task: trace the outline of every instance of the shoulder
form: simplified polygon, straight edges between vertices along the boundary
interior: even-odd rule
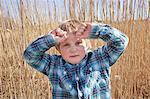
[[[107,51],[106,53],[104,49],[106,47],[103,46],[101,47],[96,49],[88,52],[88,59],[90,59],[92,61],[99,61],[106,60],[108,57]]]

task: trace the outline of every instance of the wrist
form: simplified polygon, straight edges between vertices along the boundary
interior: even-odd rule
[[[54,46],[58,44],[59,43],[57,39],[54,35],[49,33],[47,36],[48,45],[50,46]]]
[[[107,35],[112,29],[109,25],[101,24],[92,24],[92,27],[91,32],[89,38],[103,38],[103,36]]]

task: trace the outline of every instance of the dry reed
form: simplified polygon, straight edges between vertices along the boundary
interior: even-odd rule
[[[58,26],[60,20],[64,20],[70,18],[76,18],[82,21],[98,22],[102,22],[110,24],[124,32],[129,37],[130,41],[128,46],[125,52],[118,62],[112,67],[111,81],[112,89],[112,93],[113,99],[150,99],[150,70],[149,66],[150,62],[150,26],[150,22],[149,18],[142,20],[142,16],[146,14],[145,10],[142,11],[142,15],[140,15],[140,4],[142,4],[142,9],[144,9],[144,0],[137,0],[128,2],[124,3],[123,8],[122,18],[120,20],[119,14],[115,16],[113,5],[116,3],[111,0],[110,6],[108,7],[108,2],[104,0],[100,1],[86,0],[64,0],[64,6],[65,10],[60,10],[58,11],[56,2],[53,1],[53,6],[52,10],[48,9],[48,23],[44,22],[44,16],[41,14],[42,10],[38,9],[36,0],[34,0],[33,5],[31,5],[31,1],[27,0],[21,0],[18,4],[19,14],[20,19],[16,20],[15,18],[7,18],[3,15],[2,4],[2,0],[0,7],[0,69],[0,98],[3,99],[51,99],[51,92],[49,84],[47,77],[33,69],[25,63],[22,57],[24,50],[31,41],[41,35],[45,34],[50,30]],[[7,5],[8,13],[7,11],[8,16],[12,16],[9,14],[13,13],[11,9],[16,7],[11,2],[11,7]],[[92,41],[94,49],[95,48],[102,45],[104,43],[98,43],[96,40]],[[138,11],[139,12],[135,12],[134,6],[130,3],[132,2],[136,5],[135,1],[139,4]],[[120,7],[120,2],[117,0],[118,4],[117,9],[118,13],[122,13],[121,12]],[[36,20],[31,20],[32,15],[33,11],[36,17]],[[50,54],[57,53],[55,49],[49,51]],[[133,13],[138,13],[138,20],[134,20],[136,15]],[[47,0],[47,5],[51,6],[50,0]],[[68,3],[69,1],[71,4],[68,8]],[[98,12],[102,15],[99,17]],[[61,16],[57,16],[59,12]],[[108,16],[110,11],[110,18]],[[67,11],[69,8],[69,14]],[[117,16],[116,21],[114,20]],[[129,6],[126,5],[129,3]]]

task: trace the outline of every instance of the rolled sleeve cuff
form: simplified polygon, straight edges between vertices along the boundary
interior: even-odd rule
[[[58,42],[54,37],[54,36],[49,33],[46,37],[48,45],[49,46],[51,47],[54,46],[58,44]]]

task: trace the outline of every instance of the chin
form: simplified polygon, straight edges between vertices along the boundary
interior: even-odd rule
[[[78,61],[74,62],[69,62],[72,64],[79,64],[80,62],[81,61]]]
[[[69,62],[72,64],[79,64],[81,62]]]

